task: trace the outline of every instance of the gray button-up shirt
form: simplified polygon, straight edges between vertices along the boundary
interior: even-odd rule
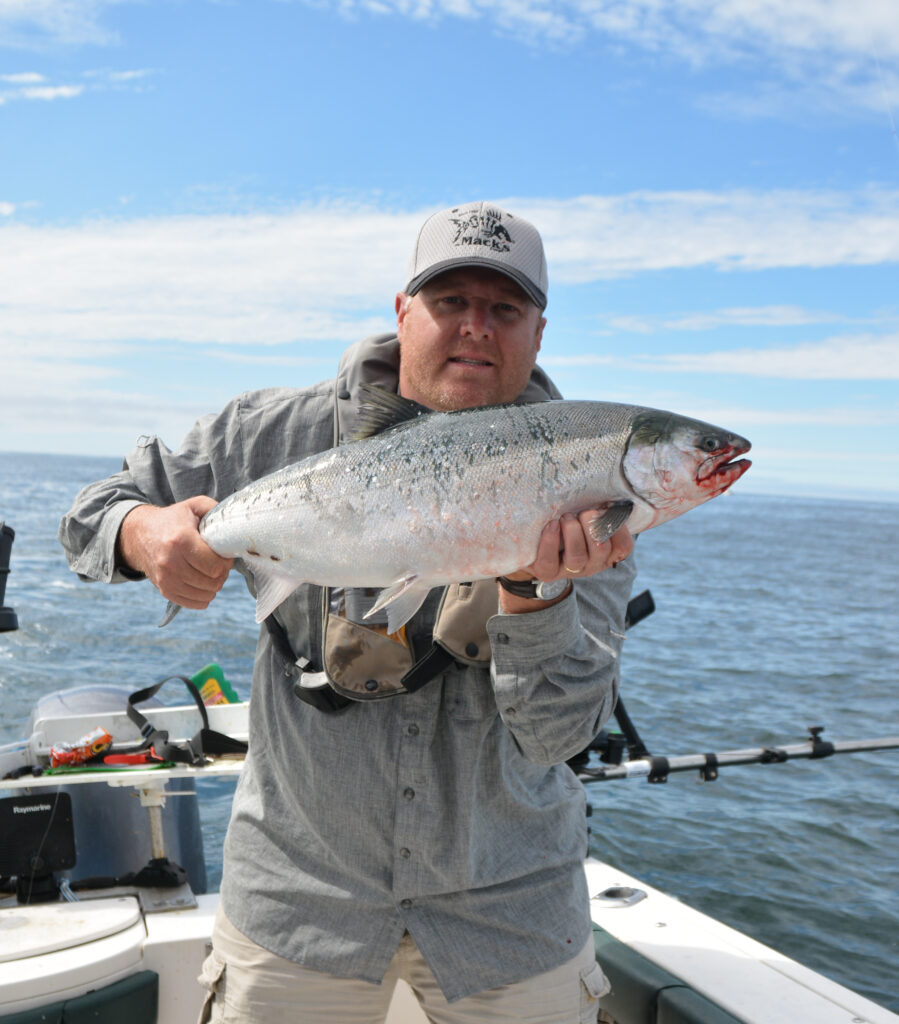
[[[613,710],[626,607],[634,572],[631,558],[614,569],[575,583],[574,595],[545,610],[516,615],[498,613],[487,621],[492,648],[491,669],[455,664],[416,693],[353,705],[338,714],[323,713],[297,699],[292,676],[265,629],[260,630],[251,696],[249,757],[237,788],[225,849],[222,896],[225,913],[238,929],[267,949],[317,970],[377,982],[382,978],[405,929],[411,933],[449,1001],[549,970],[578,954],[591,930],[582,861],[587,851],[584,791],[564,762],[587,745]],[[351,421],[356,388],[361,379],[396,387],[396,338],[383,335],[354,346],[344,357],[338,379],[302,390],[276,389],[242,395],[218,415],[199,420],[176,453],[150,438],[128,455],[122,473],[84,489],[61,524],[60,536],[72,567],[83,579],[118,582],[135,577],[115,565],[115,542],[122,519],[138,503],[168,504],[202,493],[220,499],[258,477],[334,444],[334,422]],[[314,650],[318,626],[312,589],[302,586],[276,613],[298,655]],[[435,590],[409,626],[427,636],[439,595]],[[538,369],[526,397],[537,399],[558,395]]]

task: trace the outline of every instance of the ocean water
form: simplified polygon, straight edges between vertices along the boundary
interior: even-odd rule
[[[897,679],[899,663],[899,504],[778,498],[736,492],[638,538],[639,590],[650,588],[658,610],[629,633],[622,665],[622,696],[651,753],[669,755],[801,742],[809,725],[825,725],[825,738],[848,740],[899,734]],[[697,772],[674,775],[662,786],[639,780],[589,783],[594,851],[598,856],[899,1012],[899,749],[775,765],[724,768],[716,782],[699,784]],[[255,634],[252,602],[236,573],[207,612],[183,612],[164,631],[156,628],[166,602],[148,585],[85,585],[69,571],[55,537],[58,523],[79,488],[120,468],[114,459],[0,454],[0,519],[16,530],[5,603],[16,610],[21,629],[0,636],[0,744],[18,738],[33,703],[46,692],[94,682],[141,687],[172,673],[190,674],[217,660],[242,697],[249,696]],[[217,885],[233,783],[210,781],[200,791],[211,885]]]

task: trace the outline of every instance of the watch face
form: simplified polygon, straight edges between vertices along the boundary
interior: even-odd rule
[[[538,582],[535,589],[537,598],[543,600],[552,600],[562,595],[568,588],[571,581],[567,579],[561,579],[549,582]]]

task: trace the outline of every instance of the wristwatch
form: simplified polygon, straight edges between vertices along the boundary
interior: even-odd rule
[[[530,580],[512,580],[503,576],[497,578],[499,583],[507,592],[520,597],[547,601],[556,599],[564,594],[572,584],[571,579],[559,579],[554,581],[546,582],[534,579]]]

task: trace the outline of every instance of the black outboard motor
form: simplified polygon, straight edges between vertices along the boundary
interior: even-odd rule
[[[4,523],[0,523],[0,632],[18,630],[18,623],[15,611],[10,607],[3,606],[3,602],[5,597],[6,579],[9,573],[9,568],[12,544],[15,535],[13,529]]]

